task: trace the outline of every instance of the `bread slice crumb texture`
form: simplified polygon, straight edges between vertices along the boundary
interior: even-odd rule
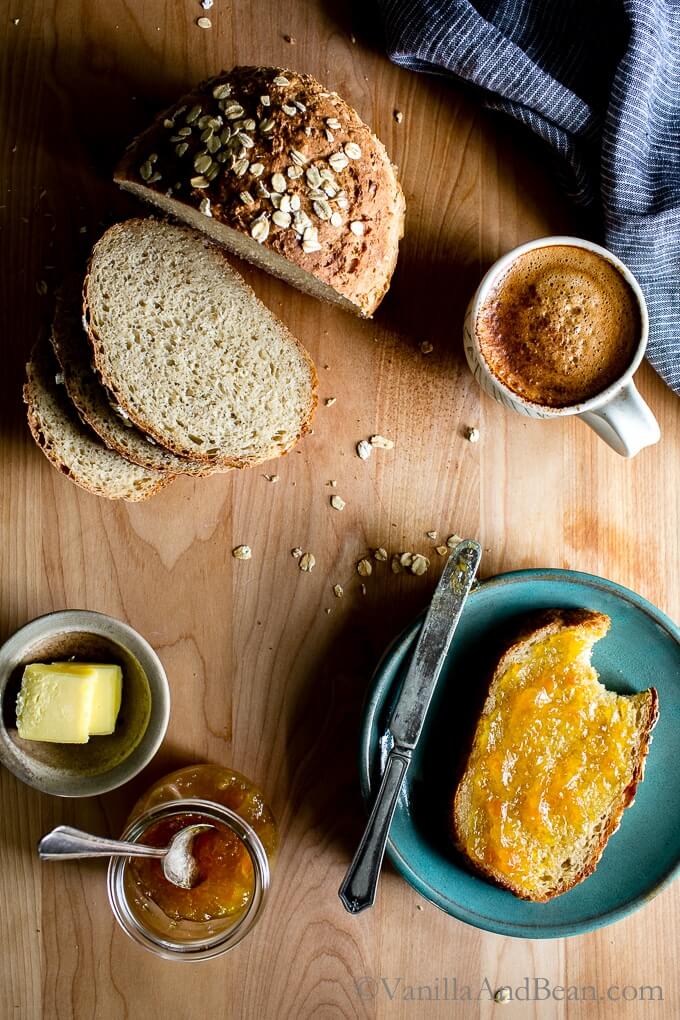
[[[27,381],[24,387],[24,400],[27,405],[28,423],[35,441],[52,464],[75,483],[93,494],[111,499],[122,499],[135,502],[149,498],[170,482],[174,475],[143,468],[130,462],[104,445],[80,420],[62,385],[56,382],[58,367],[49,345],[45,342],[36,346],[27,365]]]
[[[143,467],[170,473],[200,476],[227,469],[180,457],[166,449],[137,429],[121,411],[112,406],[92,367],[90,346],[82,323],[81,282],[73,283],[58,293],[50,340],[62,372],[67,393],[82,420],[93,429],[106,445],[130,461]]]
[[[478,869],[522,898],[543,901],[566,891],[593,871],[611,834],[616,830],[641,778],[652,729],[658,715],[656,690],[625,697],[605,689],[590,662],[593,644],[607,633],[610,622],[605,615],[584,610],[551,613],[543,625],[509,649],[498,664],[475,734],[472,749],[454,800],[454,826],[457,845]]]
[[[110,228],[94,248],[84,286],[84,303],[95,364],[104,384],[134,424],[176,454],[209,463],[238,467],[266,460],[286,452],[309,427],[316,403],[316,372],[304,348],[260,301],[227,262],[223,253],[196,231],[151,219],[129,221]]]

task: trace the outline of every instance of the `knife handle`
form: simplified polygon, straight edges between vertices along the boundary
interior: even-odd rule
[[[411,750],[394,750],[390,752],[378,793],[361,841],[339,891],[339,897],[348,912],[356,914],[373,905],[390,827],[404,779],[411,762]]]

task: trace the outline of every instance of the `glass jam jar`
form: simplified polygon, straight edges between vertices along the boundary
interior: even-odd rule
[[[166,880],[159,860],[148,858],[112,858],[109,865],[107,887],[113,914],[125,932],[137,943],[166,959],[194,961],[213,958],[235,947],[253,927],[265,903],[269,887],[271,866],[279,842],[276,822],[260,791],[244,775],[222,766],[204,764],[187,767],[160,779],[141,797],[132,810],[121,839],[160,847],[167,846],[174,835],[189,824],[208,823],[212,828],[195,836],[192,853],[199,867],[199,880],[191,890],[181,889]]]

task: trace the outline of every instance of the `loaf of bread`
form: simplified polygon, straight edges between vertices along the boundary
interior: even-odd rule
[[[404,197],[386,149],[348,104],[308,75],[278,68],[237,67],[199,85],[156,119],[131,145],[114,174],[119,185],[206,233],[232,251],[303,290],[370,318],[388,289],[395,266],[404,222]]]
[[[82,315],[81,284],[76,287],[75,281],[60,292],[57,297],[50,339],[60,367],[66,391],[81,419],[94,430],[105,445],[136,465],[173,474],[206,475],[224,468],[177,456],[137,429],[121,411],[112,406],[92,367],[91,349],[81,321]]]
[[[309,428],[316,405],[316,372],[308,353],[229,265],[223,251],[198,232],[149,218],[118,223],[106,232],[93,249],[83,287],[84,313],[97,374],[118,408],[144,433],[177,455],[222,468],[248,466],[286,453]]]
[[[452,819],[455,843],[475,869],[521,898],[542,902],[566,892],[593,872],[610,837],[619,826],[625,808],[631,805],[643,772],[652,732],[658,716],[658,696],[654,688],[627,697],[605,690],[590,662],[592,647],[610,629],[609,617],[589,610],[553,610],[508,649],[498,663],[477,727],[466,767],[455,794]]]
[[[58,366],[50,346],[45,342],[36,346],[27,365],[27,380],[23,390],[30,430],[38,446],[54,466],[79,486],[93,494],[111,499],[139,501],[149,498],[172,480],[172,474],[141,467],[132,463],[108,448],[81,422],[60,381]]]

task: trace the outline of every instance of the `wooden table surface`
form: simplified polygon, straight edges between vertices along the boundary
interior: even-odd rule
[[[541,942],[506,939],[458,923],[427,903],[386,866],[376,909],[352,919],[335,894],[363,825],[355,755],[361,702],[383,646],[427,603],[441,564],[425,532],[478,536],[484,546],[483,575],[532,566],[568,567],[601,574],[638,591],[678,620],[680,404],[647,366],[639,374],[640,388],[659,418],[664,440],[629,463],[615,456],[578,420],[536,424],[511,415],[481,395],[463,363],[460,325],[465,304],[486,266],[504,251],[533,236],[587,229],[559,196],[546,153],[519,129],[484,114],[460,88],[395,68],[383,55],[370,6],[309,0],[214,0],[209,31],[197,27],[198,0],[10,0],[3,5],[0,236],[3,376],[0,406],[0,639],[39,614],[68,607],[105,611],[129,622],[152,642],[167,669],[174,703],[167,738],[154,763],[128,787],[98,799],[70,802],[40,795],[0,772],[2,929],[0,1015],[4,1020],[192,1018],[505,1017],[680,1017],[677,953],[680,884],[668,889],[631,918],[587,937]],[[346,97],[384,141],[400,172],[407,200],[406,234],[391,292],[373,322],[362,322],[244,266],[250,284],[309,348],[319,368],[321,405],[313,434],[285,459],[260,470],[176,483],[145,505],[112,504],[83,493],[50,467],[29,438],[20,393],[25,356],[49,317],[54,286],[111,220],[145,211],[117,193],[109,178],[116,156],[149,115],[196,80],[235,63],[279,64],[310,72]],[[226,762],[262,786],[281,825],[282,848],[267,914],[246,943],[223,959],[187,967],[154,959],[118,931],[107,903],[104,865],[38,865],[33,847],[40,833],[61,822],[116,835],[137,794],[165,771],[194,761]],[[407,986],[435,986],[445,975],[476,990],[544,977],[553,985],[597,986],[603,1001],[518,1003],[412,1001]],[[367,550],[378,546],[433,555],[426,577],[394,576],[386,564],[373,571],[363,596],[354,564]],[[664,1002],[616,1001],[605,998],[608,986],[661,985]],[[354,453],[356,441],[378,431],[396,443],[362,463]],[[303,575],[290,554],[298,545],[316,556],[315,571]],[[330,478],[348,504],[341,514],[329,508]],[[230,550],[242,542],[254,549],[250,562],[235,561]],[[463,438],[471,424],[481,429],[477,446]],[[344,599],[333,598],[334,583],[344,585]]]

